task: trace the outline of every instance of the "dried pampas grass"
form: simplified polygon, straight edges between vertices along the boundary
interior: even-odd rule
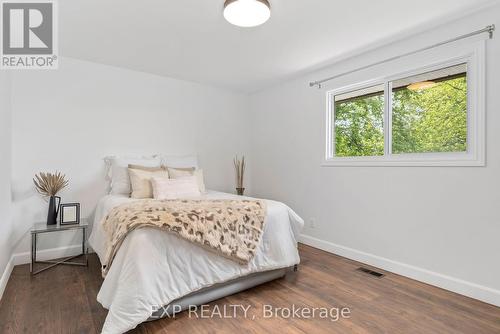
[[[237,155],[234,159],[234,166],[236,174],[236,182],[237,188],[244,188],[244,181],[245,163],[245,158],[244,155],[240,161]]]
[[[54,196],[60,191],[68,185],[68,182],[65,175],[60,173],[56,171],[54,174],[41,172],[39,174],[35,174],[35,178],[33,180],[35,187],[36,191],[43,196],[49,197]]]

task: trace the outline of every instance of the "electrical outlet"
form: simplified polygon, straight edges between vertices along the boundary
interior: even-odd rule
[[[313,218],[312,217],[309,221],[309,224],[310,228],[315,228],[316,226],[316,220]]]

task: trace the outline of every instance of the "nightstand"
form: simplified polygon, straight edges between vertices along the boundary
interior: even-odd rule
[[[87,229],[89,225],[87,220],[83,219],[79,224],[65,225],[48,225],[45,223],[38,223],[33,226],[31,230],[31,256],[30,271],[31,275],[35,275],[46,270],[61,264],[67,265],[88,266],[88,252],[86,246],[86,241]],[[67,231],[70,230],[82,230],[82,250],[81,254],[76,255],[57,260],[37,261],[37,237],[39,234],[60,232],[61,231]],[[36,271],[35,270],[35,264],[49,264],[45,267]],[[75,262],[69,261],[81,256],[84,256],[84,262]]]

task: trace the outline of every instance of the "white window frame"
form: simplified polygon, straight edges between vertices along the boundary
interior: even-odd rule
[[[328,91],[326,95],[326,153],[323,166],[485,166],[485,51],[484,43],[472,51],[461,56],[417,67],[407,71],[359,83]],[[391,82],[400,79],[464,63],[467,65],[467,152],[405,153],[397,154],[392,154],[392,91]],[[335,132],[334,122],[335,108],[334,97],[338,95],[381,84],[385,86],[384,98],[385,102],[384,117],[384,156],[335,157]]]

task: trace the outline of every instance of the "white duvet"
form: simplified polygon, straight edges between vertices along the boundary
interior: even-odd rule
[[[261,243],[255,256],[249,264],[244,266],[205,250],[198,246],[168,233],[149,228],[136,229],[128,235],[118,252],[98,294],[97,299],[109,311],[101,333],[124,333],[150,318],[154,308],[167,304],[190,293],[217,283],[222,283],[252,273],[288,267],[298,264],[300,260],[297,249],[297,240],[303,225],[303,220],[283,203],[267,200],[266,224]],[[102,262],[105,256],[106,240],[101,224],[102,220],[113,207],[134,200],[127,197],[118,195],[108,195],[101,199],[97,208],[92,233],[89,239],[89,244],[96,252]],[[241,198],[234,195],[210,191],[201,197],[210,199],[223,198]]]

